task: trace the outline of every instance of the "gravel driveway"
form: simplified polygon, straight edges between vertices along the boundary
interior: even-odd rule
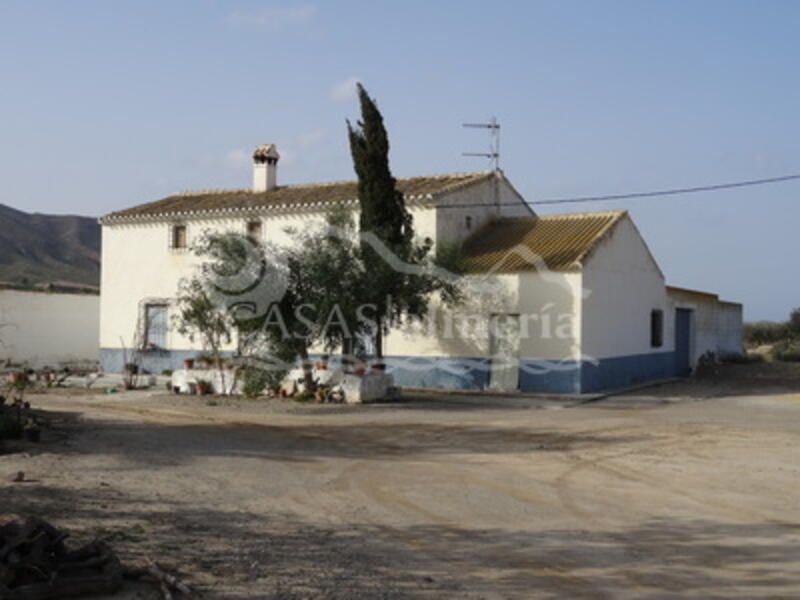
[[[131,564],[154,557],[215,598],[499,598],[796,598],[800,596],[800,371],[751,366],[712,374],[703,381],[673,384],[585,404],[553,401],[508,402],[489,396],[484,404],[415,393],[401,404],[358,407],[303,405],[283,401],[206,400],[141,392],[110,395],[64,392],[31,396],[32,403],[52,415],[54,427],[39,445],[18,445],[0,458],[0,515],[36,513],[76,532],[77,538],[101,535]],[[7,475],[23,469],[30,483],[12,484]],[[148,598],[150,592],[130,590],[127,597]]]

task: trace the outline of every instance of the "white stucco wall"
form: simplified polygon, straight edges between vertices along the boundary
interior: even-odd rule
[[[266,210],[262,213],[232,218],[197,219],[193,218],[157,222],[105,224],[102,229],[102,263],[101,278],[102,298],[100,308],[100,346],[106,348],[119,348],[131,345],[143,302],[166,301],[175,297],[180,279],[189,276],[199,263],[190,250],[170,250],[171,227],[176,222],[187,226],[188,247],[205,231],[219,232],[230,231],[245,233],[246,223],[254,219],[261,219],[264,239],[276,245],[288,245],[294,243],[293,235],[287,229],[305,231],[324,224],[325,214],[321,212],[279,213]],[[436,210],[429,206],[412,205],[408,208],[412,216],[416,237],[420,240],[429,237],[436,241],[441,223]],[[167,347],[174,350],[200,349],[198,345],[170,330],[167,336]],[[358,211],[353,210],[353,219],[358,220]]]
[[[533,212],[507,180],[501,177],[494,178],[464,188],[440,201],[434,214],[436,221],[436,234],[434,238],[438,242],[451,243],[463,240],[493,218],[517,216],[533,216]],[[471,221],[471,227],[467,227],[467,216]]]
[[[145,302],[167,301],[175,298],[180,280],[191,275],[200,262],[189,249],[175,250],[170,248],[171,222],[146,223],[104,225],[102,229],[102,252],[100,322],[100,346],[106,348],[118,348],[131,345],[139,317],[141,304]],[[256,215],[226,219],[185,219],[178,221],[186,225],[189,248],[205,231],[216,232],[234,231],[244,234],[247,221],[257,218],[262,219],[262,233],[265,239],[280,246],[292,242],[292,237],[285,229],[305,230],[323,223],[325,217],[320,214],[281,214],[277,215]],[[179,350],[198,349],[200,348],[171,329],[167,336],[167,348]]]
[[[674,347],[674,312],[667,297],[663,276],[631,219],[626,216],[599,244],[585,262],[582,275],[582,283],[585,296],[581,315],[582,347],[585,355],[596,358],[618,357],[672,351]],[[650,322],[652,310],[664,310],[664,326],[663,345],[657,348],[651,347]]]
[[[682,308],[692,310],[690,325],[691,332],[690,351],[690,364],[693,368],[701,356],[707,352],[717,353],[718,337],[718,316],[716,308],[718,303],[716,295],[695,292],[688,290],[678,290],[674,288],[668,288],[668,293],[673,309]]]
[[[718,304],[718,356],[724,356],[732,354],[741,354],[743,351],[742,332],[743,322],[743,308],[741,304],[721,301]]]
[[[520,359],[564,360],[578,357],[580,337],[580,273],[545,273],[528,272],[526,273],[490,275],[484,276],[474,275],[464,278],[464,303],[448,308],[437,302],[433,302],[428,321],[421,323],[408,324],[389,333],[385,341],[385,355],[390,356],[447,357],[471,358],[489,356],[489,324],[491,316],[497,314],[510,314],[521,315]]]
[[[674,308],[692,309],[690,363],[693,367],[704,353],[710,352],[718,357],[742,352],[741,332],[742,328],[742,308],[740,304],[721,302],[716,295],[702,292],[670,287],[667,292]]]
[[[0,289],[0,359],[19,363],[27,363],[33,368],[48,366],[56,368],[63,362],[97,361],[99,357],[98,339],[99,325],[99,299],[98,295],[43,292]]]

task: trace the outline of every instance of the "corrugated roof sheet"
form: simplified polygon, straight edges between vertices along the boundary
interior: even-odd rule
[[[707,296],[716,299],[718,298],[718,295],[713,293],[692,289],[679,287],[675,286],[667,285],[666,290],[670,293],[694,295]]]
[[[334,182],[283,186],[269,191],[257,193],[247,189],[231,190],[214,190],[176,194],[160,200],[139,205],[106,215],[102,221],[162,215],[171,215],[256,210],[262,208],[287,207],[298,207],[320,203],[337,203],[357,200],[357,181]],[[492,171],[397,178],[397,187],[408,199],[438,194],[486,180],[494,176]]]
[[[508,273],[537,270],[543,260],[547,268],[554,271],[566,271],[579,269],[582,260],[600,240],[627,212],[623,211],[605,211],[526,217],[505,218],[492,221],[467,239],[464,246],[464,255],[468,271],[475,273]]]

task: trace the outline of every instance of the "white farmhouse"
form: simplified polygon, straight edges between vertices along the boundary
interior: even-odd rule
[[[500,170],[486,172],[400,178],[396,182],[414,219],[415,233],[439,243],[461,242],[469,270],[466,301],[459,307],[447,308],[434,301],[428,322],[409,324],[389,333],[384,340],[384,356],[397,384],[405,386],[536,391],[554,393],[586,393],[687,374],[705,352],[721,355],[741,353],[741,305],[719,301],[714,295],[666,287],[664,276],[626,211],[613,211],[537,216]],[[358,210],[356,181],[281,186],[277,184],[278,153],[274,145],[264,145],[254,152],[253,188],[182,193],[103,216],[100,337],[102,369],[121,371],[124,351],[138,330],[145,353],[143,367],[150,372],[180,368],[182,359],[193,357],[201,350],[169,328],[171,307],[180,278],[189,275],[198,262],[189,250],[194,239],[206,231],[236,231],[276,244],[293,244],[292,231],[322,223],[327,212],[340,207]]]

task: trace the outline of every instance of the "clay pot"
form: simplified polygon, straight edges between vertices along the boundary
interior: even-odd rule
[[[183,360],[184,367],[187,369],[192,369],[194,366],[194,359],[188,358]]]

